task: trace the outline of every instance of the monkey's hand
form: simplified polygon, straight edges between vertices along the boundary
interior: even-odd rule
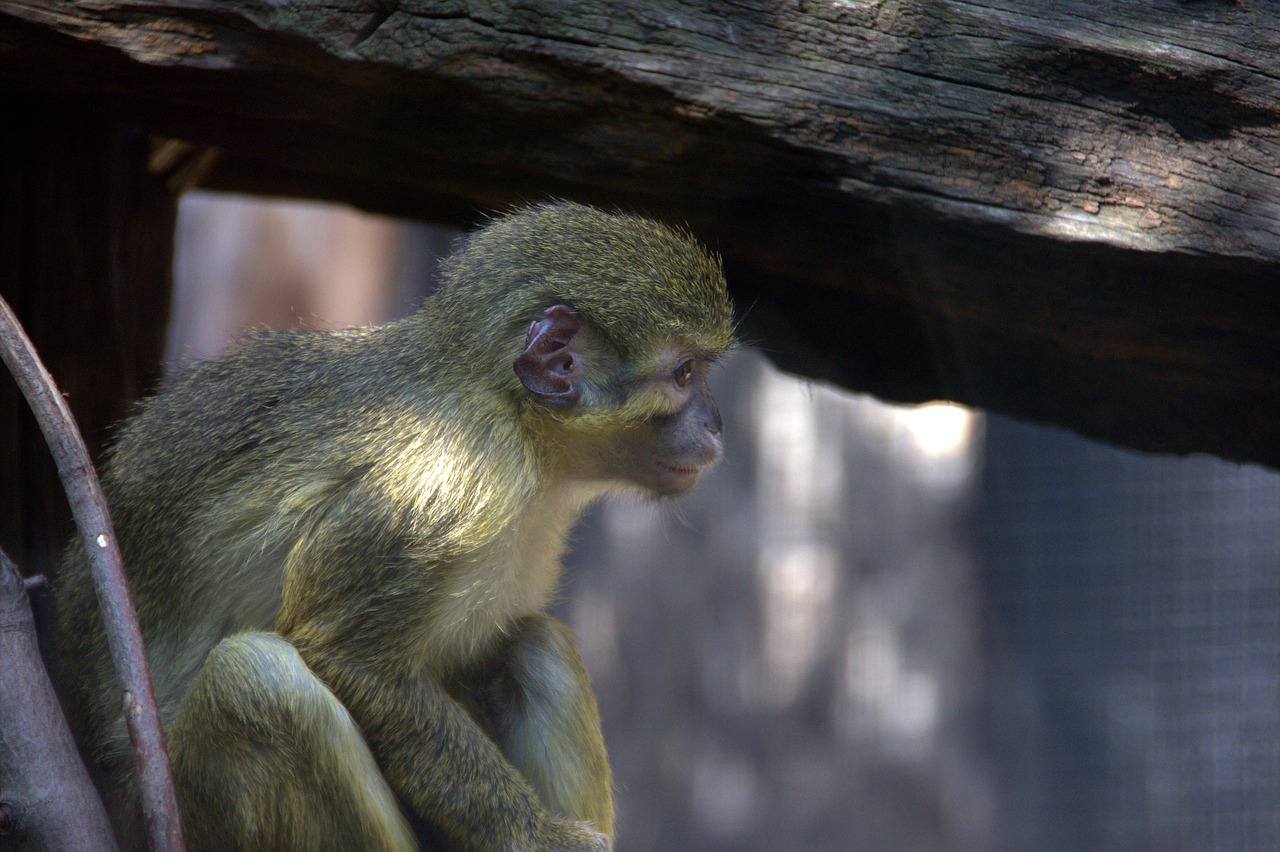
[[[612,843],[609,837],[596,831],[587,823],[565,821],[551,816],[538,838],[536,849],[528,852],[612,852]]]

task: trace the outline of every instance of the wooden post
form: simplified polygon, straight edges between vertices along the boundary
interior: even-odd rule
[[[0,114],[5,115],[0,143],[0,293],[9,302],[65,396],[96,461],[112,424],[127,415],[133,402],[157,382],[170,300],[172,247],[177,205],[162,176],[148,171],[150,144],[145,135],[118,121],[44,103],[13,99],[0,101]],[[26,573],[56,574],[57,554],[71,537],[70,517],[58,477],[42,437],[13,381],[0,377],[0,525],[0,545]]]

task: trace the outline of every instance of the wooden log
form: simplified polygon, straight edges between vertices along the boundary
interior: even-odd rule
[[[721,250],[751,332],[783,366],[892,399],[949,398],[1060,425],[1138,448],[1280,463],[1280,80],[1280,33],[1265,5],[1164,0],[1148,3],[898,0],[701,4],[659,0],[614,3],[351,0],[211,3],[193,0],[23,0],[0,9],[0,89],[63,100],[217,152],[201,175],[206,186],[340,199],[366,208],[468,224],[484,211],[553,194],[632,208],[685,222]]]

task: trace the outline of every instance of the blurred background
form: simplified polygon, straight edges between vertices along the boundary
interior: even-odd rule
[[[557,609],[575,631],[597,689],[618,787],[619,850],[1222,850],[1280,848],[1280,473],[1211,459],[1148,456],[1104,446],[1063,432],[949,405],[893,406],[781,375],[759,351],[743,350],[710,377],[726,422],[726,459],[692,496],[675,503],[608,503],[594,509],[578,532]],[[181,203],[166,376],[222,350],[249,328],[367,326],[409,311],[430,291],[437,261],[460,237],[457,231],[361,214],[342,207],[190,192]]]

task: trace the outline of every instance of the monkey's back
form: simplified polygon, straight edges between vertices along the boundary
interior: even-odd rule
[[[517,508],[527,504],[533,461],[516,447],[512,411],[469,408],[449,391],[438,391],[431,338],[402,323],[362,332],[321,333],[277,332],[259,335],[222,357],[205,363],[151,399],[120,429],[104,471],[103,482],[143,634],[156,695],[166,727],[212,647],[235,632],[279,630],[286,565],[307,564],[307,601],[332,611],[345,600],[364,599],[351,609],[376,622],[382,599],[427,619],[428,600],[436,587],[451,587],[436,565],[463,562],[457,555],[490,551]],[[131,785],[132,757],[93,588],[84,556],[73,542],[60,567],[55,638],[60,683],[105,789]],[[417,632],[402,614],[390,639],[364,624],[347,624],[356,641],[396,643],[419,664],[434,652],[431,644],[478,649],[500,632],[496,621],[475,634],[466,622],[453,634]],[[328,568],[311,550],[322,545],[331,518],[346,540],[356,528],[359,541],[344,541],[346,562]],[[511,609],[533,609],[535,604],[512,598]]]
[[[145,642],[154,686],[166,723],[210,649],[224,637],[245,630],[271,630],[280,606],[283,563],[308,516],[351,479],[353,459],[365,444],[361,420],[375,407],[378,390],[360,367],[365,351],[376,344],[372,334],[272,333],[257,336],[227,355],[201,365],[151,399],[119,431],[102,478]],[[132,760],[94,590],[82,550],[75,541],[66,549],[59,573],[54,640],[59,682],[99,771],[110,783],[131,772]]]

